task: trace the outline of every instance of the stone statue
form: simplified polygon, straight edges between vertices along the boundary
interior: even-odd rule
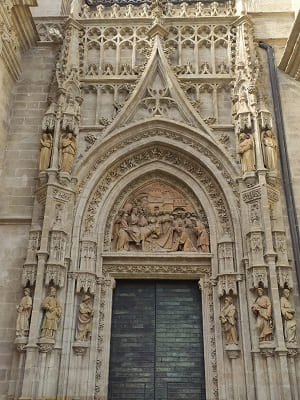
[[[58,328],[58,324],[62,313],[62,309],[59,302],[56,297],[56,289],[51,286],[49,294],[45,299],[42,305],[42,308],[45,312],[43,321],[41,334],[41,338],[55,339],[55,335]]]
[[[252,310],[256,317],[256,326],[258,331],[259,337],[259,342],[268,342],[272,341],[273,326],[272,315],[272,309],[271,302],[268,296],[264,295],[264,290],[261,288],[257,288],[257,294],[258,296],[255,302],[252,306]]]
[[[82,302],[79,307],[78,321],[77,324],[76,335],[75,337],[77,341],[87,341],[89,338],[91,334],[92,330],[92,326],[93,312],[94,314],[91,296],[87,295],[86,294],[83,298]]]
[[[21,301],[17,307],[17,312],[18,314],[16,324],[16,336],[19,337],[27,337],[29,334],[29,324],[32,308],[32,299],[30,295],[30,289],[25,287],[24,292],[24,296],[21,300]]]
[[[290,293],[289,289],[284,289],[283,291],[283,295],[280,300],[281,309],[281,313],[284,320],[284,328],[285,338],[288,343],[296,343],[296,326],[297,324],[295,318],[295,310],[291,305],[290,301],[289,300]]]
[[[39,167],[39,171],[43,171],[49,168],[52,150],[52,138],[51,134],[47,133],[43,133],[40,142],[41,146],[40,153]]]
[[[197,236],[197,248],[202,252],[209,252],[209,237],[207,232],[202,222],[197,221],[197,225],[195,229]]]
[[[254,141],[251,135],[243,133],[241,133],[239,137],[239,144],[238,153],[240,154],[241,160],[241,164],[243,173],[255,171],[254,160]]]
[[[264,131],[262,143],[263,141],[263,151],[265,167],[270,170],[276,170],[277,168],[278,161],[277,156],[277,141],[275,137],[275,136],[271,130]]]
[[[236,325],[236,321],[237,317],[236,308],[233,304],[232,302],[232,298],[228,295],[225,299],[225,304],[221,311],[220,318],[223,328],[225,339],[226,344],[238,344]]]
[[[71,174],[75,156],[77,151],[77,144],[76,139],[71,132],[70,132],[65,135],[65,136],[61,138],[60,147],[60,168],[62,172],[66,172],[70,174]]]

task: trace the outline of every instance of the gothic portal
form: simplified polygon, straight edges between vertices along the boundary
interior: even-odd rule
[[[271,95],[265,52],[259,48],[255,30],[255,13],[247,13],[242,1],[146,1],[74,0],[61,2],[61,16],[35,18],[36,26],[25,25],[40,40],[26,55],[24,70],[16,87],[15,108],[11,120],[16,133],[8,142],[8,150],[16,152],[4,168],[12,168],[27,151],[36,150],[5,182],[8,196],[23,196],[22,190],[30,190],[30,229],[14,238],[27,246],[27,257],[18,263],[15,294],[13,301],[14,350],[7,398],[25,400],[130,400],[295,400],[300,398],[297,292],[295,269],[297,258],[287,217],[284,171],[281,134],[276,123],[279,111],[272,115],[275,98]],[[24,1],[7,8],[14,24],[20,19],[22,9],[29,19],[29,4]],[[35,181],[26,181],[22,170],[32,163]],[[9,34],[3,43],[3,51],[8,51]],[[10,188],[16,180],[26,188]],[[18,208],[18,200],[13,200],[12,211]],[[27,143],[28,136],[35,142]]]

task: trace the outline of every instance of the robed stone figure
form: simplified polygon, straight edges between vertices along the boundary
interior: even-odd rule
[[[264,162],[267,169],[272,170],[276,170],[277,168],[278,161],[277,156],[277,141],[275,137],[275,136],[271,130],[267,130],[263,135],[263,148]]]
[[[254,152],[254,141],[253,136],[249,134],[241,133],[239,137],[239,142],[238,153],[240,154],[241,162],[242,169],[243,173],[255,171]]]
[[[236,308],[232,302],[232,298],[229,296],[225,298],[225,304],[221,311],[220,318],[223,328],[225,340],[226,344],[238,344],[236,325],[236,321],[237,317]]]
[[[16,324],[16,336],[19,337],[27,337],[29,334],[29,327],[30,319],[32,308],[32,299],[30,295],[30,289],[25,287],[24,292],[24,296],[21,300],[21,301],[17,307],[17,312],[18,314]]]
[[[255,302],[252,306],[252,310],[256,318],[256,326],[258,331],[259,337],[259,342],[268,342],[272,341],[273,326],[272,315],[272,309],[271,302],[268,296],[264,295],[264,290],[261,288],[257,288],[257,294],[258,296]]]
[[[41,147],[40,151],[39,170],[39,171],[43,171],[49,168],[52,150],[52,138],[51,134],[47,133],[43,133],[40,142]]]
[[[60,145],[60,170],[63,172],[71,173],[74,162],[75,157],[77,150],[77,144],[76,139],[73,134],[70,132],[65,135],[65,136],[61,138]]]
[[[288,343],[295,343],[296,341],[296,326],[297,324],[295,318],[295,310],[292,306],[289,300],[290,293],[289,289],[284,289],[283,291],[283,295],[280,300],[281,309],[281,313],[284,321],[284,328],[285,338]]]
[[[91,296],[87,295],[86,294],[83,298],[82,302],[79,307],[79,311],[77,325],[76,335],[75,339],[78,341],[87,341],[89,338],[91,334],[92,330],[92,326],[93,314],[94,314]]]
[[[43,321],[41,334],[41,338],[55,339],[55,335],[58,328],[58,324],[60,320],[62,312],[62,309],[59,302],[56,297],[56,289],[51,286],[49,294],[45,299],[42,305],[42,307],[45,312]]]

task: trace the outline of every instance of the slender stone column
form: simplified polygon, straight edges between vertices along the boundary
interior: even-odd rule
[[[212,286],[211,282],[208,277],[205,276],[199,280],[198,286],[201,291],[202,300],[203,320],[203,334],[204,338],[211,338],[211,331],[214,327],[212,326],[213,320],[213,315],[210,315],[212,304]],[[214,388],[212,384],[217,368],[216,362],[216,358],[212,360],[212,355],[213,351],[211,347],[212,347],[212,343],[208,340],[204,340],[204,354],[205,370],[206,392],[206,397],[209,399],[215,399]]]
[[[289,368],[290,372],[291,388],[291,389],[293,397],[291,398],[296,399],[298,399],[300,394],[298,388],[297,376],[296,372],[295,357],[296,357],[298,353],[297,349],[291,349],[289,350],[288,351]]]
[[[239,347],[235,345],[227,345],[226,350],[226,351],[231,362],[232,376],[233,398],[233,400],[239,400],[245,398],[246,395],[245,390],[243,369],[241,368],[241,364],[240,359],[241,353]]]
[[[45,266],[46,261],[48,256],[48,252],[39,251],[37,252],[38,260],[36,283],[32,313],[29,337],[27,348],[27,353],[25,365],[21,399],[33,399],[35,396],[35,388],[37,387],[39,367],[38,366],[38,349],[37,342],[40,332],[41,306],[43,299],[43,285]]]
[[[116,282],[114,278],[109,279],[103,279],[102,286],[102,301],[104,301],[104,321],[102,351],[101,355],[102,357],[101,361],[100,378],[100,396],[99,400],[108,400],[108,391],[109,369],[110,348],[111,330],[112,308],[112,302],[113,290],[116,286]]]
[[[276,382],[275,370],[274,349],[271,348],[267,349],[267,348],[262,350],[262,355],[266,358],[267,362],[267,368],[269,384],[270,394],[270,398],[273,400],[280,400],[279,396],[280,396]]]

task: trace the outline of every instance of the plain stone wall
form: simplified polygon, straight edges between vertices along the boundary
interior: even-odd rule
[[[39,143],[42,119],[47,106],[47,96],[55,62],[56,48],[51,46],[43,47],[37,46],[26,53],[23,57],[21,78],[13,90],[9,82],[1,82],[1,96],[2,100],[0,104],[6,113],[8,105],[11,105],[10,127],[8,136],[5,140],[6,145],[2,146],[2,136],[0,145],[4,154],[3,170],[0,179],[0,241],[1,245],[0,260],[0,400],[7,399],[8,384],[14,351],[16,312],[16,306],[22,297],[21,274],[26,255],[35,188],[35,179],[38,174]],[[8,123],[1,120],[0,126]]]
[[[32,7],[31,10],[33,17],[54,16],[59,16],[61,13],[61,6],[62,0],[38,0],[38,7]]]
[[[289,159],[295,200],[297,209],[298,221],[300,221],[300,163],[299,152],[300,130],[299,109],[300,111],[300,83],[288,75],[280,71],[278,71],[283,112],[285,129]]]
[[[269,11],[276,12],[289,11],[293,9],[293,5],[292,2],[295,1],[299,1],[297,0],[248,0],[248,12],[271,12]]]
[[[0,171],[2,172],[3,163],[8,132],[9,128],[9,121],[10,109],[11,93],[14,86],[14,83],[12,78],[9,74],[7,70],[6,66],[2,58],[0,58],[0,91],[1,95],[0,110]]]
[[[23,72],[20,80],[16,86],[13,96],[10,132],[7,141],[4,160],[5,166],[2,177],[0,179],[0,196],[2,200],[0,204],[0,218],[16,218],[20,217],[25,218],[31,218],[35,186],[35,179],[38,175],[38,169],[39,145],[41,130],[41,124],[44,113],[47,107],[47,99],[49,88],[49,83],[51,79],[55,63],[56,47],[49,46],[43,47],[38,46],[30,50],[23,58]]]

